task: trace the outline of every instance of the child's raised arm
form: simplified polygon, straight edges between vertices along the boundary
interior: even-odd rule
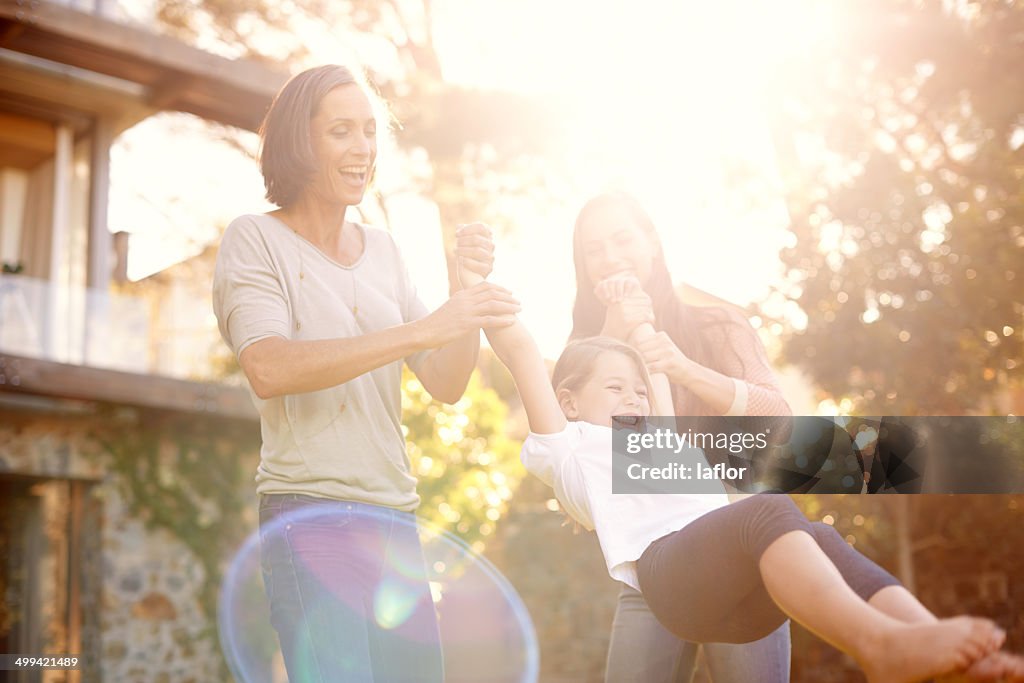
[[[551,385],[546,365],[532,336],[519,319],[511,326],[483,330],[498,357],[511,373],[527,414],[531,432],[538,434],[554,434],[565,430],[566,420]],[[484,280],[480,275],[462,267],[461,262],[458,273],[463,287],[470,287]]]
[[[670,383],[665,373],[650,373],[651,389],[652,393],[651,402],[651,414],[658,416],[674,415],[674,408]],[[635,348],[639,342],[656,334],[655,328],[649,323],[642,323],[630,334],[629,343]]]
[[[594,292],[599,301],[607,307],[622,305],[627,298],[641,296],[649,301],[638,280],[631,276],[609,278],[598,283]],[[652,373],[650,377],[652,394],[650,403],[652,415],[674,415],[674,409],[670,383],[665,373]],[[656,331],[651,322],[645,322],[636,327],[629,335],[627,342],[635,348],[639,342],[655,335]]]
[[[484,330],[493,349],[512,375],[528,417],[531,432],[539,434],[551,434],[563,431],[567,422],[551,385],[546,365],[532,336],[519,319],[511,326]]]

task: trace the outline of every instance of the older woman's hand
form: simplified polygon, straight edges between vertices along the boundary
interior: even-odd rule
[[[456,231],[456,240],[455,253],[457,260],[457,269],[459,281],[463,288],[469,288],[485,280],[492,270],[494,259],[494,246],[492,230],[484,223],[476,222],[459,226]]]
[[[601,334],[626,341],[637,326],[646,323],[654,323],[655,319],[652,302],[636,278],[631,276],[609,278],[598,283],[594,291],[596,297],[606,308],[605,322]]]
[[[515,323],[515,314],[521,310],[520,303],[509,290],[490,282],[481,282],[469,288],[456,292],[434,312],[419,321],[425,331],[429,346],[436,348],[447,344],[466,334],[482,328],[505,327]]]

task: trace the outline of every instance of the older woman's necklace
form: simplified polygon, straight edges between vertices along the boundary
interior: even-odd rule
[[[299,263],[299,293],[301,298],[303,285],[306,275],[303,254],[302,242],[304,241],[314,248],[316,248],[329,258],[324,251],[310,241],[306,239],[294,228],[290,228],[295,236]],[[358,317],[359,310],[358,299],[358,281],[355,275],[353,262],[353,266],[343,266],[345,270],[349,273],[351,297],[352,302],[350,305],[343,297],[342,300],[349,309],[357,323],[359,322]],[[296,330],[301,330],[301,321],[296,320]],[[338,260],[330,259],[341,265],[342,265]]]

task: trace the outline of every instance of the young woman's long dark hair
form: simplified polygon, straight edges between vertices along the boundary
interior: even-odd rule
[[[705,334],[710,328],[740,323],[736,316],[721,307],[692,306],[683,302],[676,291],[666,264],[660,238],[650,217],[635,198],[625,192],[609,192],[595,196],[584,205],[576,219],[573,238],[573,252],[577,291],[573,311],[573,325],[570,341],[600,334],[604,322],[606,310],[594,293],[594,283],[589,282],[584,261],[584,251],[582,247],[582,227],[592,215],[616,206],[623,208],[658,247],[652,265],[651,275],[644,288],[652,301],[656,329],[665,331],[684,354],[695,362],[720,372],[721,360]],[[673,400],[677,409],[681,404],[682,388],[672,385]],[[744,367],[743,357],[734,349],[730,350]]]

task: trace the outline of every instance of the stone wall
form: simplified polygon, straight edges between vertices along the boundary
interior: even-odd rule
[[[46,528],[39,568],[41,585],[55,587],[47,590],[40,609],[50,623],[44,630],[44,651],[65,653],[64,626],[60,592],[62,572],[77,571],[83,586],[79,602],[82,619],[81,643],[87,664],[82,681],[181,683],[214,681],[222,679],[221,660],[199,600],[205,575],[202,564],[182,541],[163,528],[148,528],[142,519],[132,514],[117,476],[112,473],[109,457],[95,436],[111,426],[85,406],[55,403],[49,408],[68,408],[65,413],[0,408],[0,477],[21,482],[26,477],[37,478],[29,495],[38,496],[46,518],[61,518],[68,503],[61,487],[73,480],[85,489],[86,522],[81,525],[81,545],[69,564],[66,547],[66,525],[58,523]],[[121,414],[119,429],[145,429],[130,410]],[[249,527],[256,523],[254,512],[244,522]],[[253,452],[251,465],[254,472],[257,454]]]
[[[104,493],[104,520],[102,538],[104,576],[101,591],[103,598],[101,607],[102,659],[103,680],[197,683],[219,679],[220,661],[212,640],[204,635],[209,625],[200,608],[198,598],[204,576],[202,568],[182,542],[164,529],[147,529],[141,521],[130,516],[115,488],[108,483]]]

